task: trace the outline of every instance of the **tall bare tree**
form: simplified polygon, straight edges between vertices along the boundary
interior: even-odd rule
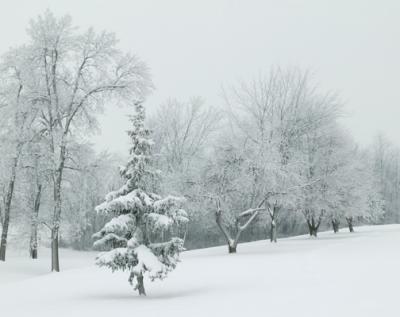
[[[49,10],[31,21],[28,31],[30,42],[26,48],[30,53],[29,57],[35,69],[30,74],[35,81],[37,90],[31,92],[32,99],[41,106],[39,122],[42,133],[45,137],[52,157],[52,174],[54,207],[51,227],[52,271],[60,271],[58,245],[62,206],[62,190],[63,174],[68,158],[68,151],[70,143],[78,133],[84,131],[90,132],[90,128],[96,125],[96,116],[106,102],[112,102],[117,103],[127,101],[131,103],[144,98],[151,89],[152,85],[146,65],[133,55],[123,53],[117,47],[117,39],[113,33],[103,32],[97,33],[92,28],[80,34],[73,25],[69,16],[57,18]]]

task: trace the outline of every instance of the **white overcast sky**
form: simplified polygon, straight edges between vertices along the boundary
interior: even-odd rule
[[[133,52],[146,61],[151,69],[156,90],[148,102],[149,107],[153,107],[169,97],[187,99],[191,96],[203,96],[210,105],[220,104],[220,89],[222,84],[230,84],[253,77],[275,65],[294,66],[312,70],[323,88],[339,92],[346,105],[346,110],[349,115],[345,123],[358,141],[363,144],[368,144],[379,130],[400,146],[399,104],[400,96],[400,1],[379,0],[229,0],[140,0],[56,0],[16,0],[10,1],[0,0],[0,53],[11,47],[23,43],[26,39],[25,31],[30,18],[50,9],[58,15],[72,14],[74,23],[82,28],[92,27],[116,32],[122,48]],[[102,134],[94,138],[97,149],[107,149],[123,153],[126,149],[126,140],[124,132],[128,127],[124,111],[113,108],[100,118]]]

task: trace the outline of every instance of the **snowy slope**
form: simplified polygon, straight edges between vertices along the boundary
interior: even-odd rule
[[[46,273],[49,264],[47,259],[38,261],[32,268],[31,262],[16,255],[10,255],[9,263],[0,263],[0,316],[98,316],[209,316],[324,316],[375,316],[400,316],[398,288],[400,284],[400,225],[357,228],[355,235],[344,232],[338,234],[322,233],[318,239],[311,239],[305,236],[283,239],[276,245],[263,241],[239,245],[237,254],[229,256],[225,247],[221,247],[187,252],[183,256],[183,263],[163,282],[146,283],[148,298],[138,297],[132,290],[127,282],[127,274],[113,273],[93,266],[94,253],[80,253],[64,250],[62,260],[65,270],[60,273]]]

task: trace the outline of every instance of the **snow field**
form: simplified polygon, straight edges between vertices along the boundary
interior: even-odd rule
[[[339,234],[323,233],[315,240],[305,236],[282,239],[276,244],[260,241],[238,245],[238,254],[228,254],[226,246],[185,252],[182,256],[182,263],[163,281],[144,281],[148,297],[139,297],[127,281],[129,273],[114,272],[93,266],[95,253],[62,250],[61,257],[62,273],[48,273],[49,264],[48,253],[41,251],[42,258],[35,262],[16,254],[10,254],[8,263],[0,263],[0,305],[2,309],[0,316],[97,316],[121,316],[126,314],[140,316],[272,316],[276,317],[283,316],[363,316],[399,316],[398,294],[400,259],[400,225],[358,227],[355,234],[350,234],[343,229]]]

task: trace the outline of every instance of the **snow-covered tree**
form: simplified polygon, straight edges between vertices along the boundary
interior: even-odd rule
[[[384,217],[379,220],[388,223],[399,223],[400,221],[400,172],[400,149],[389,141],[384,135],[380,134],[376,136],[371,148],[370,155],[373,161],[372,165],[373,165],[372,171],[375,187],[377,189],[381,202],[381,206],[384,211]]]
[[[174,99],[169,99],[160,105],[149,119],[148,124],[152,131],[152,136],[155,143],[153,150],[154,156],[158,158],[154,163],[162,172],[161,192],[182,195],[188,199],[185,207],[190,219],[187,230],[190,234],[185,236],[185,246],[189,248],[211,245],[220,235],[213,231],[215,224],[213,217],[208,217],[208,201],[204,200],[201,178],[203,174],[210,150],[215,142],[221,117],[216,108],[206,104],[202,97],[193,97],[184,102]],[[214,232],[205,238],[205,231]]]
[[[342,201],[344,206],[343,211],[343,216],[346,221],[350,232],[354,232],[354,221],[375,223],[381,219],[384,216],[383,201],[376,179],[374,179],[372,165],[367,153],[362,153],[358,151],[352,151],[349,166],[345,171],[345,180],[342,186]]]
[[[97,114],[102,110],[106,100],[123,103],[130,100],[144,99],[151,89],[152,85],[146,65],[135,56],[125,53],[118,48],[115,34],[108,32],[95,32],[92,28],[82,32],[73,25],[70,16],[57,17],[48,10],[43,14],[32,20],[28,29],[29,43],[20,49],[28,52],[31,72],[24,74],[29,75],[35,86],[29,93],[32,103],[36,104],[40,109],[37,123],[51,153],[53,191],[54,203],[53,218],[49,224],[51,228],[51,247],[52,253],[51,262],[53,271],[59,271],[59,232],[61,227],[62,199],[65,171],[68,164],[68,153],[81,132],[90,133],[97,124]]]
[[[346,159],[342,149],[346,147],[347,140],[337,122],[338,114],[338,108],[336,99],[327,99],[320,95],[310,106],[306,114],[309,129],[303,136],[299,146],[303,156],[303,165],[301,173],[305,183],[312,184],[304,188],[298,197],[298,207],[303,214],[306,221],[310,236],[317,236],[318,231],[324,217],[337,201],[337,196],[335,196],[335,188],[340,170],[345,163]]]
[[[0,77],[0,150],[2,154],[2,159],[6,166],[5,179],[0,181],[5,187],[3,196],[4,204],[4,211],[1,215],[2,223],[2,228],[0,246],[0,261],[5,261],[10,218],[19,165],[24,148],[34,137],[34,133],[32,127],[37,116],[38,111],[38,107],[30,98],[30,92],[33,86],[32,81],[29,75],[32,69],[28,57],[28,52],[24,49],[11,49],[2,59],[0,65],[1,70]]]
[[[158,171],[152,167],[152,155],[151,150],[153,142],[150,138],[150,131],[144,127],[145,113],[142,103],[135,103],[136,114],[131,117],[133,128],[128,133],[132,143],[130,150],[130,158],[126,166],[121,169],[121,176],[127,181],[121,188],[108,194],[104,203],[95,208],[98,213],[107,213],[113,217],[94,237],[97,241],[93,244],[97,248],[111,248],[111,250],[101,253],[97,258],[97,264],[114,270],[130,270],[129,282],[138,290],[140,295],[145,295],[143,278],[146,274],[151,280],[164,278],[171,270],[175,268],[179,259],[179,254],[183,249],[183,240],[178,235],[180,226],[188,222],[187,213],[181,208],[184,201],[182,197],[168,196],[164,198],[153,192],[158,178]]]
[[[240,142],[240,148],[246,148],[244,160],[251,161],[251,172],[256,176],[257,181],[254,185],[262,195],[268,194],[267,207],[267,213],[270,224],[270,242],[277,242],[277,229],[279,222],[283,220],[279,215],[285,215],[298,209],[298,198],[306,191],[310,192],[318,179],[313,177],[305,178],[303,168],[309,163],[302,147],[307,136],[332,118],[331,114],[334,110],[336,102],[334,95],[329,94],[323,95],[317,91],[308,72],[304,72],[295,68],[283,69],[277,68],[266,74],[254,79],[248,83],[242,83],[224,94],[232,129],[229,131],[236,143]],[[314,221],[314,215],[310,215],[310,222]]]

